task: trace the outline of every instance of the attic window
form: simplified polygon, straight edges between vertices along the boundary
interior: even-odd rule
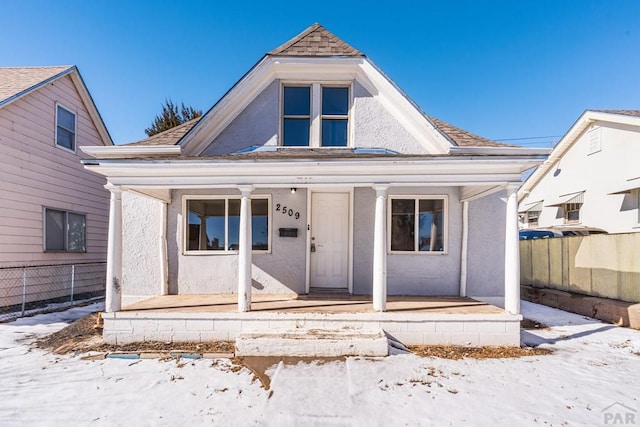
[[[76,115],[70,110],[59,105],[57,105],[56,112],[56,145],[71,151],[75,152],[76,136]]]
[[[282,146],[309,146],[310,127],[311,119],[311,86],[305,86],[301,87],[295,86],[287,86],[283,88],[283,135]]]
[[[322,87],[322,146],[325,147],[329,146],[334,147],[347,147],[348,116],[349,96],[349,89],[345,87]]]
[[[350,85],[343,85],[314,83],[309,85],[290,84],[282,86],[282,108],[281,145],[287,147],[348,147],[348,140],[350,97]]]

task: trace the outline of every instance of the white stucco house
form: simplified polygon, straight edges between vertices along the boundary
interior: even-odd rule
[[[541,228],[553,226],[572,226],[602,229],[609,233],[626,233],[640,231],[640,123],[640,110],[586,110],[557,144],[547,160],[527,179],[518,193],[519,209],[523,226],[527,228]]]
[[[111,147],[85,147],[85,168],[107,178],[111,197],[105,337],[115,343],[141,339],[232,339],[247,331],[296,327],[318,323],[323,326],[392,329],[407,343],[446,342],[474,344],[492,343],[519,344],[519,284],[516,192],[522,172],[541,163],[549,150],[519,148],[495,143],[428,116],[365,55],[317,24],[262,57],[203,117],[137,143]],[[285,309],[283,301],[302,301],[341,295],[341,302],[358,302],[358,310],[337,313],[325,304],[315,309]],[[453,297],[432,313],[389,307],[403,303],[437,301],[437,297]],[[448,312],[457,300],[467,307],[495,305],[490,312]],[[436,327],[445,316],[449,324]],[[268,295],[284,296],[269,302]]]

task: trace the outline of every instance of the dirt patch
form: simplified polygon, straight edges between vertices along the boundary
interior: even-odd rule
[[[61,330],[36,341],[36,347],[52,351],[57,354],[84,353],[91,351],[109,352],[118,351],[157,352],[183,352],[206,353],[233,353],[235,348],[234,343],[229,341],[195,342],[181,343],[161,342],[140,342],[121,345],[106,344],[102,338],[102,326],[98,312],[77,320]]]
[[[237,367],[244,366],[253,373],[254,379],[259,380],[265,390],[269,390],[270,386],[270,379],[266,372],[271,367],[281,362],[287,365],[295,365],[299,363],[312,364],[321,364],[334,361],[344,361],[347,357],[306,357],[284,356],[246,356],[242,357],[235,357],[231,360]]]
[[[524,318],[521,322],[521,328],[527,330],[531,330],[542,329],[546,330],[549,329],[549,326],[540,322],[539,322],[529,319]]]
[[[479,359],[502,358],[510,358],[551,354],[553,350],[540,348],[502,347],[495,347],[491,346],[479,347],[453,346],[408,346],[409,350],[415,354],[422,357],[435,357],[456,360],[467,358]]]

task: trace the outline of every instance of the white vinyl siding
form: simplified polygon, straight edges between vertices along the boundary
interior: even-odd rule
[[[104,261],[106,257],[109,193],[104,188],[105,178],[83,169],[79,154],[55,146],[56,128],[55,110],[58,103],[74,110],[76,114],[76,144],[91,146],[104,144],[70,77],[66,76],[43,87],[0,109],[0,181],[4,183],[0,188],[0,266],[30,265],[55,263]],[[87,218],[86,239],[86,252],[43,252],[44,224],[42,206],[51,206],[61,210],[85,213]]]

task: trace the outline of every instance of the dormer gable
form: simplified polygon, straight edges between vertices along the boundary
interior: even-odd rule
[[[406,154],[433,155],[447,154],[451,148],[459,145],[457,139],[464,141],[462,145],[497,146],[501,145],[430,118],[388,77],[364,54],[316,23],[282,45],[270,51],[229,90],[211,109],[176,142],[186,156],[200,156],[229,154],[255,146],[326,148],[331,147],[384,149]],[[288,136],[294,131],[303,136],[294,143],[290,143]],[[328,96],[334,100],[331,106],[324,105]],[[338,137],[327,138],[327,132],[334,132]]]

